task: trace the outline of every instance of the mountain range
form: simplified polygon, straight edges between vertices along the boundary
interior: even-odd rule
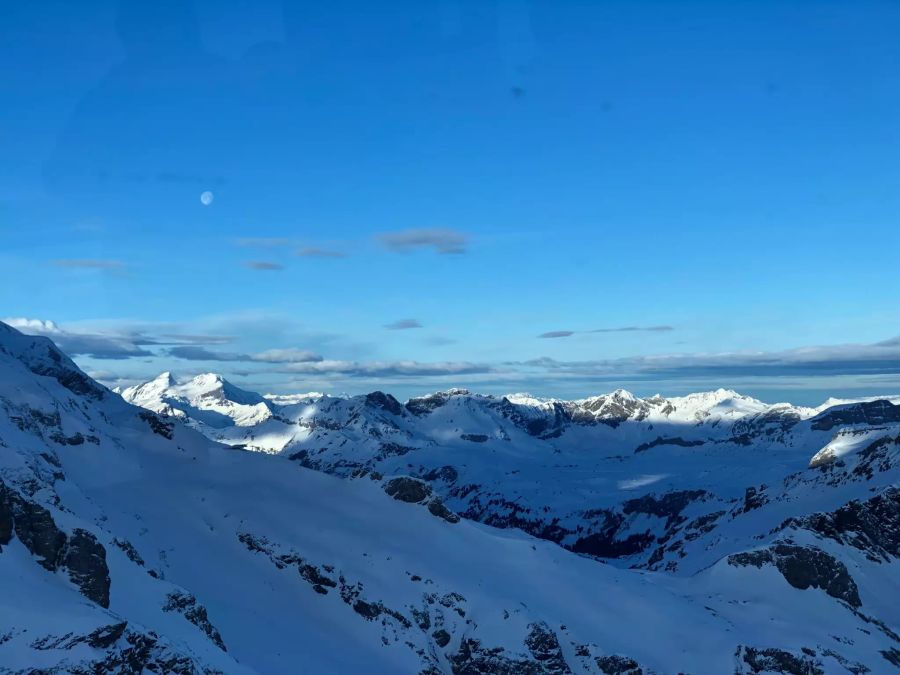
[[[384,392],[341,398],[317,394],[266,396],[242,390],[215,373],[181,381],[168,373],[117,393],[93,381],[47,338],[26,336],[0,323],[0,659],[2,673],[414,673],[425,674],[882,673],[900,669],[900,398],[829,402],[817,408],[766,404],[725,389],[675,398],[638,398],[624,391],[575,401],[446,391],[401,402]]]

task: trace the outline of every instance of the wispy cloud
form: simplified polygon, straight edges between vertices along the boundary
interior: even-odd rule
[[[722,383],[737,377],[810,377],[848,375],[862,376],[869,375],[900,374],[900,337],[873,344],[849,344],[825,346],[814,346],[778,351],[751,351],[657,355],[603,360],[562,361],[546,357],[517,362],[506,362],[508,366],[536,369],[549,373],[581,378],[634,378],[642,380],[692,378],[718,378]]]
[[[312,246],[304,247],[297,250],[296,254],[301,257],[332,258],[344,258],[347,254],[338,250],[328,249]]]
[[[278,271],[285,268],[282,264],[266,261],[249,261],[243,264],[248,268],[257,271]]]
[[[65,268],[80,269],[91,269],[122,273],[126,271],[128,267],[124,262],[118,260],[104,259],[59,259],[51,262],[56,266]]]
[[[209,344],[223,344],[231,342],[233,338],[225,336],[173,333],[151,334],[143,330],[124,328],[108,330],[75,330],[62,327],[53,321],[19,317],[2,319],[4,322],[26,334],[48,336],[64,351],[71,356],[87,356],[97,359],[109,359],[118,360],[137,357],[154,356],[146,347],[173,345],[183,346]]]
[[[422,249],[432,249],[440,254],[461,254],[466,252],[468,243],[468,236],[456,230],[439,228],[421,228],[378,234],[377,238],[387,249],[399,253],[408,253]]]
[[[53,321],[23,318],[6,318],[3,322],[27,334],[49,337],[58,347],[71,356],[87,356],[97,359],[117,360],[137,357],[152,356],[151,352],[142,347],[150,342],[145,337],[138,334],[107,334],[71,332],[61,328]]]
[[[582,331],[564,330],[556,330],[543,333],[537,336],[539,338],[563,338],[570,337],[577,334],[598,333],[615,333],[638,332],[660,333],[673,331],[674,327],[666,325],[658,325],[654,326],[630,326],[610,328],[602,328]]]
[[[322,360],[324,361],[290,365],[285,368],[285,372],[300,374],[335,375],[366,378],[377,377],[418,377],[484,374],[493,372],[494,368],[489,365],[466,362],[438,362],[430,363],[407,360],[399,361],[373,361],[367,362],[332,360]]]
[[[409,318],[398,320],[387,324],[383,327],[390,330],[403,330],[414,329],[423,327],[419,320]]]
[[[311,351],[289,348],[287,349],[270,349],[253,355],[252,360],[256,361],[274,363],[302,363],[322,361],[323,357]]]
[[[178,346],[168,349],[166,353],[170,356],[175,358],[192,361],[231,362],[257,362],[275,364],[291,364],[313,362],[321,362],[323,357],[311,351],[295,349],[272,349],[253,354],[209,350],[203,347],[192,346]]]

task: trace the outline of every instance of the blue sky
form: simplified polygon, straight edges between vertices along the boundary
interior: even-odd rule
[[[896,262],[900,232],[900,5],[892,2],[479,2],[307,3],[164,0],[157,2],[36,2],[7,7],[0,31],[0,308],[22,328],[55,336],[86,369],[110,383],[135,381],[165,369],[186,374],[215,369],[256,390],[355,392],[381,387],[402,396],[457,384],[494,392],[526,389],[541,395],[581,396],[623,386],[644,394],[726,386],[761,396],[810,403],[829,395],[900,392],[900,308]]]

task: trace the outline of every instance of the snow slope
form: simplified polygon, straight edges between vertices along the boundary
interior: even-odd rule
[[[543,412],[456,392],[402,406],[386,395],[301,402],[292,410],[262,404],[292,432],[281,456],[215,444],[188,426],[189,414],[162,416],[131,405],[86,377],[46,339],[26,337],[0,323],[0,573],[5,582],[0,599],[0,672],[354,673],[639,673],[886,672],[900,662],[897,566],[900,495],[896,489],[897,435],[887,423],[882,434],[813,470],[789,449],[779,481],[743,497],[721,521],[721,543],[706,539],[707,559],[675,574],[616,567],[513,528],[498,529],[469,518],[459,519],[450,509],[454,480],[409,478],[407,454],[437,455],[433,463],[475,473],[488,485],[538,495],[510,468],[534,456],[520,471],[564,474],[578,451],[610,460],[642,435],[624,423],[574,424],[568,403],[540,402]],[[589,466],[575,481],[551,480],[551,489],[600,481],[599,494],[639,494],[668,481],[688,485],[699,459],[682,475],[618,488],[633,471],[614,471],[615,461]],[[309,469],[290,457],[305,448],[322,450],[304,463],[321,460],[337,476]],[[660,526],[666,511],[648,501],[631,514]],[[803,423],[822,428],[857,419],[845,410],[838,419],[814,415]],[[706,462],[718,457],[701,446],[677,447],[666,471],[699,447]],[[634,408],[620,396],[599,404],[609,420],[614,407]],[[407,437],[415,450],[387,452],[383,445]],[[681,521],[670,541],[704,530]],[[891,411],[867,410],[868,429]],[[564,439],[573,454],[548,460]],[[602,446],[619,433],[627,437],[615,449]],[[181,392],[188,401],[203,397],[192,390]],[[574,446],[600,432],[589,448]],[[646,403],[652,417],[665,405]],[[488,441],[461,438],[491,432]],[[702,543],[716,528],[688,542]],[[252,396],[234,404],[257,406]],[[656,446],[636,456],[671,449]],[[558,503],[578,504],[576,494]]]

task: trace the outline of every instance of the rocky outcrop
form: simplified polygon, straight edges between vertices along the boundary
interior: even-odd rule
[[[651,441],[643,443],[636,447],[634,451],[637,454],[662,445],[670,445],[682,447],[696,447],[704,445],[706,441],[700,440],[688,440],[678,437],[661,437],[661,436]]]
[[[737,667],[736,674],[741,675],[753,675],[765,673],[782,673],[786,675],[824,675],[825,671],[820,661],[815,658],[812,654],[802,653],[798,655],[778,648],[758,648],[747,646],[739,646],[736,655]]]
[[[900,488],[891,487],[880,494],[864,501],[854,500],[830,513],[816,513],[804,517],[787,519],[778,529],[793,527],[806,529],[845,545],[851,546],[864,552],[869,560],[876,562],[889,562],[891,558],[900,557]]]
[[[140,631],[130,628],[126,621],[103,626],[87,634],[44,635],[34,639],[28,646],[32,649],[50,654],[55,652],[61,662],[51,667],[48,662],[41,670],[28,670],[29,673],[67,673],[73,675],[135,675],[141,673],[165,673],[173,675],[221,675],[220,671],[208,668],[193,656],[178,650],[153,631]],[[77,649],[82,646],[88,647],[94,651]],[[79,657],[71,658],[69,653],[77,653]]]
[[[55,571],[59,565],[60,556],[66,544],[66,535],[57,526],[49,510],[31,501],[25,499],[13,492],[12,497],[12,507],[15,535],[33,555],[37,557],[37,562],[49,571]]]
[[[14,534],[36,559],[38,563],[48,571],[67,570],[70,579],[86,597],[104,607],[109,607],[109,594],[111,582],[106,561],[106,551],[93,534],[83,529],[76,529],[69,535],[60,529],[48,509],[22,496],[0,481],[0,544],[8,544]]]
[[[538,664],[542,666],[543,672],[554,675],[564,675],[572,673],[564,657],[557,636],[545,623],[531,623],[525,639],[525,644]]]
[[[819,548],[808,546],[800,546],[787,541],[775,543],[764,549],[729,555],[727,559],[728,564],[737,567],[753,566],[759,568],[765,565],[774,565],[790,585],[801,590],[805,590],[811,587],[823,590],[830,596],[846,602],[854,608],[859,608],[861,604],[857,586],[844,563]]]
[[[565,659],[555,633],[545,623],[532,623],[523,642],[530,656],[509,654],[504,648],[486,648],[478,639],[466,638],[461,641],[459,649],[448,657],[454,675],[570,675],[572,671]]]
[[[108,607],[111,582],[106,560],[106,551],[93,534],[82,529],[76,529],[69,538],[62,557],[61,566],[67,569],[71,581],[80,588],[82,593],[87,597],[103,607]]]
[[[408,477],[398,477],[390,480],[384,485],[384,491],[390,496],[397,500],[409,503],[421,503],[432,494],[432,490],[431,486],[424,482],[414,478]]]
[[[206,608],[198,602],[197,598],[188,592],[176,591],[168,594],[166,602],[163,606],[163,611],[180,613],[191,623],[198,627],[213,643],[223,651],[227,650],[219,632],[209,620]]]
[[[461,518],[447,507],[441,498],[433,494],[432,486],[420,479],[405,476],[390,479],[383,488],[387,494],[397,500],[409,503],[422,504],[426,505],[431,514],[450,523],[457,523]]]
[[[374,391],[365,396],[366,403],[371,406],[381,409],[393,415],[400,416],[404,415],[404,408],[400,402],[393,396],[380,391]]]
[[[900,406],[892,404],[889,400],[877,400],[828,409],[810,421],[810,425],[813,430],[827,431],[839,426],[845,426],[861,424],[877,425],[900,422]]]
[[[153,432],[169,440],[173,439],[174,427],[172,423],[164,421],[161,417],[154,413],[146,411],[139,413],[139,417],[147,423]]]
[[[620,655],[608,655],[595,658],[595,662],[600,671],[606,675],[644,675],[643,670],[635,660],[629,657]]]

